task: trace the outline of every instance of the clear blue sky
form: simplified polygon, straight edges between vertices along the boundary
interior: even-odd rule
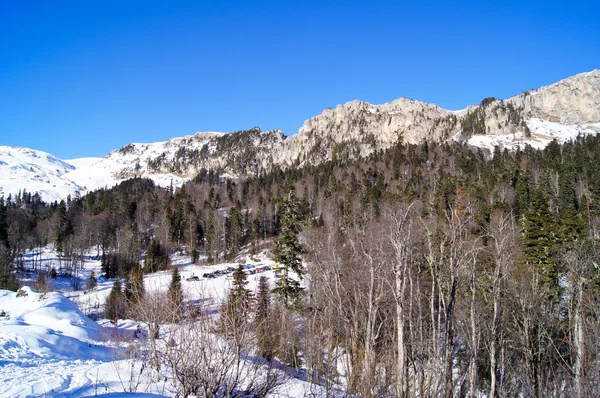
[[[347,1],[135,1],[52,1],[0,0],[0,145],[24,146],[46,151],[64,159],[87,156],[101,156],[130,142],[152,142],[202,131],[234,131],[258,126],[265,130],[280,128],[288,135],[295,134],[305,120],[337,104],[357,99],[380,104],[403,96],[437,104],[448,109],[459,109],[489,96],[505,98],[600,66],[600,2],[470,1],[457,2]]]

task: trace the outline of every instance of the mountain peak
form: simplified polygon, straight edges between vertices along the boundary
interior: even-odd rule
[[[358,100],[354,100],[326,109],[322,113],[307,120],[296,135],[286,138],[281,130],[262,131],[257,127],[232,133],[202,132],[153,143],[130,143],[100,159],[76,159],[66,162],[44,152],[23,148],[0,146],[0,194],[16,193],[24,187],[30,192],[39,191],[45,200],[55,200],[77,193],[112,185],[131,177],[148,177],[163,186],[182,184],[204,170],[213,170],[218,174],[241,178],[267,172],[276,167],[295,167],[335,159],[343,161],[364,157],[378,150],[389,148],[400,140],[414,144],[427,141],[461,140],[491,151],[495,145],[511,149],[528,145],[542,149],[552,138],[563,142],[580,134],[595,134],[600,132],[600,70],[593,70],[570,77],[550,85],[529,91],[505,100],[486,98],[478,104],[459,111],[450,111],[431,104],[403,97],[380,105]]]

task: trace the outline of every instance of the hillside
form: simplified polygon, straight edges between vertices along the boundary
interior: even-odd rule
[[[530,145],[541,150],[554,139],[561,143],[581,135],[600,133],[600,70],[596,70],[571,77],[550,85],[503,100],[490,97],[461,111],[450,111],[434,105],[403,98],[381,105],[374,105],[357,100],[329,109],[305,122],[296,135],[286,138],[280,130],[262,132],[257,126],[249,130],[230,133],[202,133],[155,143],[131,143],[102,157],[64,161],[44,152],[23,148],[0,147],[0,195],[14,194],[23,188],[30,192],[39,192],[43,199],[52,201],[104,187],[109,187],[129,178],[138,176],[150,178],[161,186],[180,186],[203,170],[212,170],[218,175],[239,178],[244,178],[270,172],[275,168],[286,168],[317,164],[334,159],[344,161],[366,157],[376,151],[390,148],[400,141],[413,144],[425,142],[463,141],[492,153],[495,146],[512,150]]]

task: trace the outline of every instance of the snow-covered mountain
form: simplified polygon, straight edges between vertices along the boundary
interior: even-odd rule
[[[129,144],[101,158],[87,158],[64,161],[44,152],[23,148],[0,146],[0,195],[13,194],[24,188],[29,192],[39,192],[44,200],[51,201],[111,185],[135,176],[149,177],[162,186],[179,186],[199,173],[203,169],[216,171],[220,175],[242,178],[271,170],[275,166],[286,168],[318,163],[334,158],[342,161],[367,156],[377,150],[389,148],[400,140],[410,143],[434,141],[458,140],[491,152],[495,146],[511,149],[528,145],[541,149],[554,139],[563,142],[581,135],[600,133],[600,69],[571,77],[533,91],[527,91],[506,100],[486,98],[478,105],[459,111],[446,110],[435,105],[403,98],[381,105],[375,105],[356,100],[325,110],[319,115],[307,120],[296,135],[286,138],[280,130],[263,132],[258,128],[231,133],[206,132],[161,142],[142,144]]]
[[[70,172],[76,170],[76,166],[45,152],[31,149],[18,147],[0,146],[0,196],[14,194],[24,189],[30,192],[38,192],[46,200],[53,200],[63,198],[78,191],[83,190],[81,186],[71,180],[63,177]]]

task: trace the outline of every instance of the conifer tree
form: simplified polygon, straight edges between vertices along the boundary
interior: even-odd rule
[[[300,243],[297,235],[300,230],[300,214],[299,203],[294,193],[291,189],[288,196],[280,205],[280,212],[281,234],[275,243],[275,247],[273,250],[274,260],[280,264],[282,268],[282,276],[277,282],[277,286],[273,291],[287,308],[296,309],[300,307],[301,293],[303,289],[300,285],[300,281],[303,277],[302,261],[300,255],[305,253],[305,249]]]
[[[255,326],[255,331],[259,353],[267,360],[270,361],[274,358],[275,351],[277,346],[277,339],[275,333],[275,329],[273,326],[273,319],[271,319],[271,300],[270,289],[268,280],[265,276],[261,276],[259,282],[257,290],[256,301]]]
[[[5,289],[15,291],[19,288],[16,276],[11,271],[11,267],[13,262],[14,256],[10,248],[8,237],[8,230],[6,216],[6,211],[7,209],[5,205],[4,198],[0,196],[0,289]]]
[[[167,293],[172,312],[177,319],[182,315],[183,309],[183,293],[180,274],[178,268],[174,267],[172,272],[172,276],[170,284]]]
[[[97,286],[97,278],[96,278],[94,270],[92,270],[88,279],[88,285],[87,283],[88,290],[94,290]]]
[[[522,240],[524,247],[524,256],[526,263],[536,268],[540,273],[543,282],[549,283],[552,286],[556,286],[558,275],[556,268],[556,262],[553,256],[556,252],[557,233],[556,224],[553,218],[552,214],[549,210],[546,196],[542,189],[537,188],[532,195],[530,209],[523,217],[523,235]]]
[[[139,303],[143,301],[144,296],[145,292],[144,283],[144,278],[143,273],[139,265],[135,265],[132,270],[131,275],[131,301],[134,305]]]
[[[246,286],[248,283],[246,275],[243,271],[243,267],[240,264],[233,274],[233,281],[228,296],[226,304],[223,306],[221,318],[222,329],[228,334],[232,334],[242,330],[247,321],[248,312],[250,307],[251,293]]]
[[[213,253],[214,243],[215,233],[214,216],[214,212],[209,206],[207,209],[206,231],[205,236],[206,243],[205,244],[205,249],[207,257],[207,262],[211,264],[214,260],[213,257]],[[211,190],[212,193],[212,187]]]
[[[144,256],[144,273],[153,273],[162,270],[168,269],[170,262],[169,256],[167,252],[163,246],[154,239],[153,239],[148,247]]]
[[[109,319],[118,318],[122,318],[126,315],[127,307],[125,297],[122,291],[122,287],[120,282],[117,278],[113,284],[111,291],[108,296],[105,303],[105,317]]]
[[[47,291],[48,289],[47,281],[43,272],[39,272],[37,277],[36,284],[36,289],[39,293],[43,293]]]

